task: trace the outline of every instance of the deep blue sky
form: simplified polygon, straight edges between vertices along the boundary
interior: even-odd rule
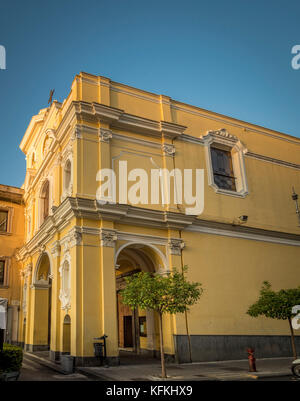
[[[225,0],[159,0],[113,0],[107,1],[97,0],[38,0],[0,0],[0,44],[5,46],[7,54],[7,70],[0,70],[0,138],[1,156],[0,183],[17,186],[23,185],[25,173],[25,161],[19,145],[32,116],[47,105],[49,90],[55,88],[55,98],[61,102],[67,95],[74,76],[81,71],[102,75],[126,84],[157,93],[162,93],[181,101],[300,137],[300,70],[291,69],[291,47],[300,43],[300,0]]]

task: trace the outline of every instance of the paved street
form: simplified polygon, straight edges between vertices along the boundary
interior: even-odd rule
[[[282,381],[299,382],[300,384],[300,379],[298,379],[291,375],[292,376],[281,376],[273,378],[261,378],[257,380],[259,381]]]
[[[19,381],[112,381],[116,382],[121,381],[161,381],[160,376],[160,365],[157,359],[154,363],[142,357],[138,364],[129,358],[123,358],[120,366],[106,368],[102,367],[78,368],[75,374],[64,375],[60,370],[60,366],[50,362],[48,358],[43,358],[44,354],[40,352],[36,355],[25,353],[20,377]],[[167,365],[168,380],[175,381],[281,381],[300,382],[300,380],[292,376],[290,369],[292,358],[274,358],[270,359],[263,359],[257,360],[258,373],[249,373],[247,360],[235,361],[206,362],[180,365],[172,364]]]
[[[93,380],[81,374],[76,373],[69,375],[65,375],[61,373],[55,371],[34,361],[30,360],[24,354],[24,357],[20,376],[18,381],[89,381]]]

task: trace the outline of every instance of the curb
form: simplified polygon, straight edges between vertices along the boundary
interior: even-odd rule
[[[287,377],[292,376],[292,373],[290,374],[285,371],[281,372],[267,373],[253,372],[253,375],[247,374],[243,372],[234,376],[221,377],[212,373],[208,376],[203,375],[201,380],[189,377],[187,376],[181,380],[196,381],[246,381],[251,379],[254,381],[259,381],[260,378],[266,378]],[[102,381],[123,381],[121,380],[117,380],[114,378],[103,375],[99,373],[95,373],[93,372],[87,371],[83,368],[77,367],[79,368],[75,368],[75,371],[95,380]],[[152,376],[148,376],[144,377],[145,382],[146,381],[162,381],[164,380],[157,378],[153,379]],[[130,381],[134,381],[129,379],[128,379]]]
[[[39,365],[45,366],[55,371],[65,375],[69,375],[68,374],[54,363],[47,360],[31,353],[25,352],[24,355],[26,357],[30,360],[34,362],[41,364]]]
[[[83,368],[79,367],[75,367],[75,372],[78,373],[85,375],[85,376],[94,380],[101,381],[115,381],[115,379],[113,379],[104,375],[97,374],[89,371],[87,371]]]

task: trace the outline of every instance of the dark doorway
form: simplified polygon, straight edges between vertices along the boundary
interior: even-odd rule
[[[133,333],[132,320],[132,316],[125,316],[123,317],[124,327],[124,347],[133,347]]]
[[[50,350],[51,336],[51,316],[52,298],[52,281],[50,277],[49,280],[49,288],[48,297],[49,295],[48,302],[48,342],[49,348]]]

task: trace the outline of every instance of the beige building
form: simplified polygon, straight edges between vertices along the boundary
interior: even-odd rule
[[[5,338],[6,342],[18,343],[18,338],[20,303],[20,272],[18,262],[16,258],[16,252],[24,245],[24,213],[23,196],[24,192],[22,189],[4,185],[0,185],[0,298],[7,299],[8,303],[7,318],[7,328]]]

